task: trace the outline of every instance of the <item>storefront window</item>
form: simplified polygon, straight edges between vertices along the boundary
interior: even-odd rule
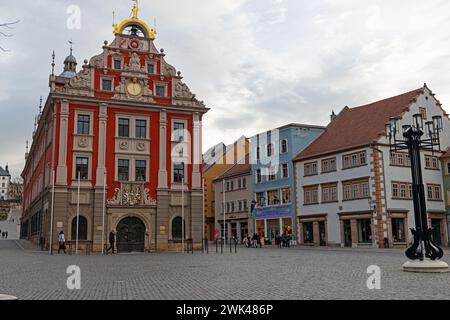
[[[358,220],[357,224],[358,226],[358,239],[359,243],[372,243],[372,239],[371,220],[369,219],[360,219],[362,220]]]
[[[256,233],[262,237],[265,237],[264,222],[264,220],[259,220],[257,221],[256,222]]]
[[[292,219],[288,218],[284,219],[283,220],[283,233],[292,236],[293,232],[292,225]]]
[[[305,244],[312,244],[314,243],[313,232],[313,223],[311,222],[305,222],[307,223],[303,223],[303,240]]]
[[[402,243],[406,242],[405,234],[404,219],[405,218],[392,218],[392,235],[394,243]]]
[[[268,236],[268,237],[270,241],[274,240],[277,235],[280,235],[280,230],[279,221],[278,219],[274,219],[272,220],[267,220]]]

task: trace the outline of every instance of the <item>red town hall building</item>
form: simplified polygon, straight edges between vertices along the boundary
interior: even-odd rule
[[[135,4],[132,17],[114,26],[115,40],[109,44],[105,41],[102,53],[85,62],[77,73],[77,61],[71,53],[65,60],[63,74],[50,76],[50,93],[38,118],[30,151],[26,156],[26,164],[22,174],[24,181],[24,204],[21,237],[37,243],[43,242],[48,250],[51,238],[53,249],[57,247],[59,232],[64,231],[67,242],[75,241],[78,233],[79,245],[92,243],[95,252],[101,251],[110,231],[115,230],[118,252],[161,250],[180,250],[182,238],[192,239],[197,247],[201,245],[202,233],[201,120],[208,109],[199,101],[182,80],[181,73],[166,62],[163,48],[159,52],[154,43],[156,32],[138,18],[138,9]]]

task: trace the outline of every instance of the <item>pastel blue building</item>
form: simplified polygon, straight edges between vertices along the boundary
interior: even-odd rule
[[[290,124],[273,130],[259,134],[251,138],[250,159],[252,165],[253,197],[254,201],[252,206],[253,230],[272,244],[276,235],[290,234],[293,240],[296,240],[297,233],[295,205],[295,186],[293,158],[319,136],[326,128],[324,127],[298,124]]]

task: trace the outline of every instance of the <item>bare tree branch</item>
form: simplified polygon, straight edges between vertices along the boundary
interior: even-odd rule
[[[5,37],[12,37],[12,35],[3,33],[4,32],[0,31],[0,35],[3,35]]]
[[[19,23],[21,21],[19,20],[12,22],[0,23],[0,28],[5,28],[10,30],[15,28],[13,26]],[[0,35],[1,35],[8,38],[11,37],[13,37],[13,35],[4,33],[5,32],[0,31]],[[9,52],[11,51],[0,46],[0,51],[3,52]]]
[[[0,24],[0,27],[5,27],[9,29],[15,29],[12,26],[17,24],[21,21],[19,20],[18,20],[14,22],[4,23]]]

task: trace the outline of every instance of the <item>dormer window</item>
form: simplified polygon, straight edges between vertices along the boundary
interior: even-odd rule
[[[147,72],[150,74],[155,74],[155,67],[154,63],[148,63],[147,66]]]
[[[156,84],[155,87],[155,95],[158,97],[165,97],[166,95],[166,86],[161,84]]]
[[[113,66],[115,70],[121,70],[122,68],[122,59],[120,58],[114,58],[113,61]]]
[[[101,82],[101,90],[104,91],[112,92],[112,79],[103,78]]]

